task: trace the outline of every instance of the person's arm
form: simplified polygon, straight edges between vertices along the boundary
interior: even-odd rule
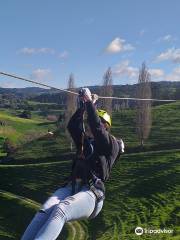
[[[78,149],[81,144],[82,139],[81,139],[83,131],[83,124],[82,126],[83,120],[83,110],[81,109],[77,109],[77,110],[72,116],[68,123],[67,128],[75,144],[77,149]]]
[[[111,145],[109,133],[108,132],[105,128],[98,115],[97,114],[95,105],[91,102],[93,101],[87,101],[86,103],[86,107],[88,118],[88,122],[93,135],[95,140],[97,144],[100,148],[100,149],[105,150],[110,150],[110,145]]]

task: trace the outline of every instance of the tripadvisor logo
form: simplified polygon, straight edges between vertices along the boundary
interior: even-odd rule
[[[136,227],[135,231],[136,235],[142,235],[143,233],[143,228],[139,227]]]
[[[135,233],[136,235],[149,234],[159,234],[164,233],[169,234],[173,233],[173,230],[171,229],[164,229],[166,228],[162,229],[150,229],[144,228],[144,229],[141,227],[136,227],[135,229]]]

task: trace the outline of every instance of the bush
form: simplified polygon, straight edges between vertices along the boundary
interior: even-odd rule
[[[19,116],[22,118],[31,119],[31,112],[28,110],[24,110]]]
[[[6,122],[1,120],[0,121],[0,126],[6,126]]]
[[[16,148],[15,144],[13,143],[12,142],[12,141],[7,138],[6,138],[3,144],[3,151],[8,154],[6,155],[8,156],[13,153],[14,153],[14,152]]]

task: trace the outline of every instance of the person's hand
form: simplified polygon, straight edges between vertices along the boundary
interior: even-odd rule
[[[98,95],[96,94],[92,94],[92,101],[94,105],[98,99]]]
[[[79,96],[81,100],[82,98],[82,101],[87,102],[88,101],[92,101],[92,97],[91,92],[88,88],[81,88],[79,92]]]

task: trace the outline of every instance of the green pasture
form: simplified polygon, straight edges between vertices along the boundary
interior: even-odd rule
[[[150,135],[143,149],[138,149],[138,141],[136,133],[135,115],[135,111],[128,109],[113,113],[113,124],[111,132],[118,137],[122,137],[125,143],[126,148],[126,152],[113,168],[110,180],[106,183],[106,198],[103,209],[97,218],[89,221],[86,220],[70,223],[65,227],[60,239],[77,240],[85,239],[94,240],[148,240],[152,239],[157,240],[178,240],[180,235],[180,187],[179,166],[180,154],[179,146],[180,140],[180,125],[179,121],[180,117],[180,102],[176,102],[153,107],[152,113],[152,127]],[[35,213],[41,203],[42,203],[59,187],[60,187],[70,172],[72,156],[75,149],[71,152],[70,147],[70,140],[65,134],[63,130],[58,133],[55,137],[46,137],[47,129],[56,129],[55,123],[48,122],[39,111],[32,112],[32,119],[24,119],[16,117],[16,111],[8,110],[0,110],[0,120],[6,122],[6,126],[0,126],[0,157],[4,154],[1,149],[4,139],[7,137],[16,144],[20,144],[18,150],[11,156],[13,160],[9,162],[0,164],[0,240],[19,240],[25,228]],[[134,230],[137,226],[154,229],[173,229],[173,234],[145,234],[141,236],[136,236]],[[142,150],[138,153],[130,153],[130,152]],[[54,111],[57,115],[60,111]]]
[[[156,229],[162,228],[173,229],[173,235],[164,234],[152,236],[145,235],[140,239],[177,239],[179,232],[179,225],[180,217],[179,213],[180,205],[179,187],[180,179],[178,173],[180,169],[179,163],[180,155],[180,150],[161,151],[131,154],[125,154],[120,161],[118,161],[112,172],[111,178],[107,184],[106,194],[106,198],[103,210],[96,219],[88,221],[80,221],[79,223],[84,232],[86,232],[85,236],[89,236],[89,239],[97,239],[101,240],[112,239],[139,239],[134,233],[135,227],[139,226],[148,228],[152,227]],[[33,164],[19,165],[0,165],[1,178],[0,189],[15,194],[28,198],[40,203],[44,202],[46,198],[62,184],[64,179],[69,173],[71,164],[69,160],[58,162]],[[35,212],[27,209],[22,206],[23,210],[22,216],[19,221],[23,221],[24,217],[30,220]],[[7,209],[8,201],[2,201],[1,197],[0,204],[3,209]],[[16,233],[18,237],[24,230],[23,223],[22,226]],[[8,233],[8,222],[3,229],[4,234]],[[19,214],[20,209],[17,207],[17,214]]]

